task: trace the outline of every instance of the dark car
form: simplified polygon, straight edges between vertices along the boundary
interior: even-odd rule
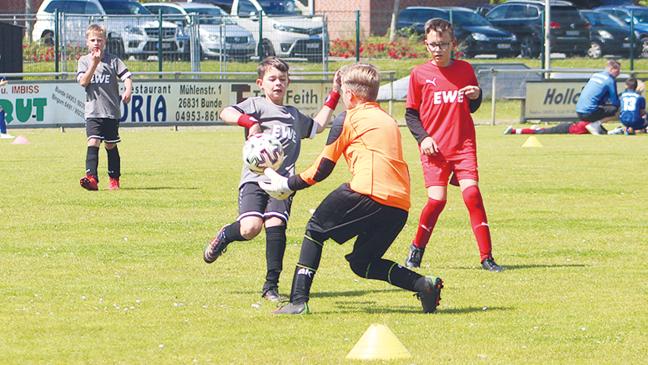
[[[624,55],[629,55],[631,48],[631,36],[629,27],[619,19],[607,13],[598,11],[588,10],[580,10],[581,14],[585,17],[590,24],[591,45],[588,51],[588,56],[595,58],[599,58],[605,54]],[[635,41],[634,55],[639,56],[641,49],[641,41]],[[636,32],[636,39],[640,35]]]
[[[642,49],[641,53],[642,57],[648,57],[648,8],[640,6],[602,6],[593,10],[601,11],[613,15],[621,20],[629,26],[632,20],[634,29],[638,32],[638,36],[642,44]]]
[[[543,21],[545,2],[541,1],[510,1],[497,5],[485,16],[492,24],[509,31],[516,35],[520,43],[521,53],[523,57],[535,58],[539,56],[544,45]],[[551,51],[573,55],[586,55],[590,45],[589,23],[581,16],[577,8],[565,1],[551,1],[550,6],[550,28],[549,32]]]
[[[489,23],[486,19],[467,8],[457,7],[408,7],[401,11],[397,19],[397,29],[402,32],[408,29],[418,34],[424,34],[424,23],[431,18],[441,18],[450,21],[453,25],[458,43],[458,51],[463,52],[464,57],[471,57],[477,54],[494,54],[498,56],[514,56],[520,51],[516,37],[512,33],[496,27]]]

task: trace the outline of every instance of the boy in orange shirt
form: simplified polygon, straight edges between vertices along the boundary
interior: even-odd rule
[[[308,300],[313,279],[319,266],[324,242],[330,238],[341,244],[357,236],[351,253],[345,256],[352,271],[360,277],[384,281],[401,288],[418,293],[424,313],[434,312],[439,303],[443,282],[441,278],[424,277],[391,261],[382,258],[407,221],[410,204],[410,182],[408,168],[403,156],[400,132],[396,121],[379,107],[376,101],[379,85],[379,73],[374,66],[366,64],[356,64],[340,70],[342,97],[347,110],[334,120],[325,148],[312,166],[301,174],[285,178],[269,168],[265,173],[270,179],[270,183],[260,182],[260,186],[271,195],[279,198],[287,196],[294,191],[309,187],[327,178],[333,170],[338,159],[344,155],[352,175],[351,181],[342,185],[327,196],[317,208],[307,225],[299,259],[293,278],[290,303],[276,310],[274,314],[309,314]]]

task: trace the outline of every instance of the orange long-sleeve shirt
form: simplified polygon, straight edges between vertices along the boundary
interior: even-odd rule
[[[305,184],[309,186],[323,180],[330,174],[339,158],[344,155],[351,174],[350,188],[357,193],[363,194],[382,204],[402,209],[408,211],[410,206],[410,178],[407,164],[404,159],[402,149],[401,135],[396,121],[375,102],[367,102],[348,110],[333,123],[327,144],[313,165],[290,181],[291,188],[298,189],[306,186],[297,187]]]

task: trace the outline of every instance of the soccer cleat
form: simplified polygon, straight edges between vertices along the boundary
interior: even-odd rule
[[[443,280],[438,277],[434,278],[430,277],[425,278],[427,286],[426,289],[422,291],[417,293],[416,296],[420,299],[424,314],[425,313],[432,313],[436,311],[436,309],[440,303],[441,297],[441,290],[444,286],[443,285]]]
[[[406,260],[405,265],[410,268],[416,268],[420,267],[425,248],[418,248],[413,244],[411,244],[409,252],[409,254]]]
[[[262,294],[262,298],[272,302],[277,302],[281,301],[281,297],[278,292],[278,288],[274,287],[276,288],[269,288],[264,290]]]
[[[509,126],[505,129],[505,130],[503,134],[505,135],[509,135],[512,134],[513,130],[513,126],[511,125]]]
[[[496,263],[492,257],[490,258],[484,259],[481,263],[482,269],[494,272],[499,272],[503,271],[503,268]]]
[[[80,179],[80,185],[85,189],[91,191],[97,191],[98,189],[98,181],[96,177],[92,175],[86,175],[86,176]]]
[[[228,243],[225,242],[225,225],[205,248],[204,253],[204,260],[206,263],[210,263],[214,262],[217,258],[225,252],[227,247]]]
[[[600,121],[596,121],[598,122],[593,122],[586,125],[585,127],[589,133],[590,133],[593,135],[599,135],[603,134],[602,131],[602,127]]]
[[[119,190],[120,188],[120,182],[119,178],[114,178],[110,177],[109,180],[109,187],[108,185],[109,190]]]
[[[310,314],[310,311],[307,302],[296,304],[291,302],[273,311],[273,314],[282,314],[299,315]]]

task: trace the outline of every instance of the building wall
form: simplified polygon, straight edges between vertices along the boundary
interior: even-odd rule
[[[0,0],[0,14],[25,14],[25,7],[26,1],[31,1],[32,7],[32,13],[35,13],[40,5],[44,0]]]

